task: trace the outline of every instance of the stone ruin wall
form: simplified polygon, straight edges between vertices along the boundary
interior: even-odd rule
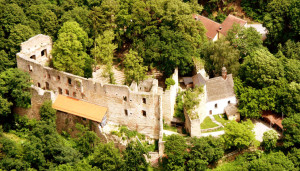
[[[88,79],[68,73],[56,70],[52,68],[43,65],[38,61],[43,61],[41,58],[40,51],[48,47],[47,52],[50,52],[52,45],[51,39],[41,38],[39,34],[36,39],[37,40],[30,39],[29,46],[24,42],[21,49],[23,50],[31,46],[37,46],[43,43],[43,48],[37,48],[32,51],[21,52],[17,54],[17,64],[19,69],[29,73],[34,85],[43,89],[47,89],[52,90],[57,95],[61,89],[63,95],[67,95],[68,92],[69,96],[75,98],[100,105],[108,108],[107,117],[108,121],[122,125],[126,125],[131,129],[133,129],[151,137],[158,139],[159,133],[159,99],[160,95],[157,91],[158,87],[155,81],[153,83],[150,92],[143,92],[136,90],[132,91],[128,86],[122,85],[102,84],[94,82],[92,78]],[[165,118],[172,118],[174,111],[174,103],[175,105],[177,87],[173,86],[163,94],[163,113]],[[178,70],[173,76],[176,83],[178,86]],[[33,54],[37,54],[36,59],[29,59]]]
[[[175,112],[174,109],[176,102],[176,98],[178,90],[178,69],[177,67],[171,77],[175,82],[175,85],[170,86],[170,89],[168,90],[166,90],[162,93],[163,113],[164,122],[168,124],[171,124],[172,118],[173,120],[174,112]]]

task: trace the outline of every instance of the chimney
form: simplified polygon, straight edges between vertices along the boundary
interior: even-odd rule
[[[222,67],[222,76],[225,81],[227,77],[227,71],[226,67]]]

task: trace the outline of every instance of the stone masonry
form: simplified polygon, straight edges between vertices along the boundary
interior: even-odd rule
[[[171,86],[170,90],[163,91],[162,88],[158,87],[158,81],[155,79],[149,79],[139,84],[134,83],[129,87],[125,85],[103,84],[91,78],[88,79],[68,73],[56,70],[47,66],[51,59],[52,41],[50,37],[45,35],[40,34],[33,37],[21,44],[21,51],[17,55],[17,65],[19,69],[29,73],[35,87],[46,90],[50,90],[56,95],[60,94],[82,100],[87,102],[96,104],[108,108],[107,114],[107,121],[110,122],[128,126],[130,128],[158,140],[160,128],[160,109],[159,100],[162,96],[162,110],[165,121],[170,122],[173,116],[178,83],[178,69],[172,76],[176,83],[174,86]]]

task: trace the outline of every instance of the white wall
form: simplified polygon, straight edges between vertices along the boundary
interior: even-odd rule
[[[215,101],[208,102],[206,103],[207,115],[211,114],[210,113],[210,110],[212,110],[212,114],[214,115],[216,114],[220,114],[225,113],[225,107],[227,107],[228,103],[229,100],[231,104],[236,104],[236,97],[234,96],[231,97]],[[215,108],[215,104],[217,104],[217,108]]]

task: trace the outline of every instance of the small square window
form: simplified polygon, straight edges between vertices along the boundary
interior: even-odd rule
[[[69,95],[69,90],[66,89],[65,91],[66,95]]]
[[[127,101],[127,96],[123,96],[123,100],[126,101]]]
[[[57,80],[60,81],[60,76],[57,76]]]
[[[145,105],[146,103],[146,98],[143,98],[142,100]]]
[[[76,97],[76,92],[73,92],[73,97]]]
[[[50,88],[50,86],[48,82],[46,82],[46,90],[49,90]]]
[[[145,118],[146,116],[146,111],[144,110],[142,110],[142,113]]]
[[[41,50],[41,56],[45,56],[46,55],[47,57],[47,50],[45,48],[42,52]]]
[[[228,104],[230,104],[231,103],[229,99]]]
[[[72,82],[71,78],[68,78],[68,83],[70,86]]]
[[[41,84],[39,83],[37,84],[40,89],[41,85]]]
[[[128,116],[128,110],[126,108],[124,111],[126,116]]]
[[[215,108],[217,108],[217,102],[215,105]]]

